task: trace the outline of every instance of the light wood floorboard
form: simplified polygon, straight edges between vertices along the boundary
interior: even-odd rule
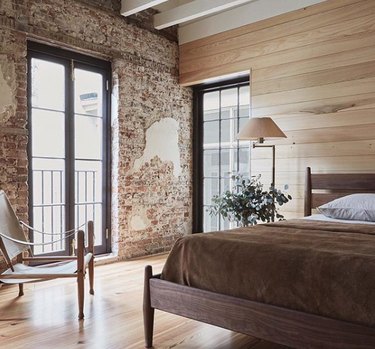
[[[80,322],[77,318],[76,282],[71,280],[59,280],[25,285],[25,296],[18,298],[18,286],[8,286],[0,288],[0,348],[19,349],[23,348],[34,349],[80,348],[105,349],[134,349],[143,348],[143,322],[142,315],[143,271],[145,264],[152,264],[155,273],[160,272],[164,263],[166,255],[157,256],[96,267],[95,296],[89,296],[86,282],[85,297],[85,320]],[[220,349],[280,349],[284,347],[181,317],[156,310],[154,345],[156,349],[166,348],[181,349],[195,348]]]

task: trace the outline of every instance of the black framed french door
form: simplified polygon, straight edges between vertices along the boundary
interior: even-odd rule
[[[194,89],[194,100],[193,171],[193,199],[194,203],[193,218],[193,232],[206,232],[233,228],[234,224],[218,216],[214,217],[210,216],[207,210],[212,204],[213,197],[233,188],[234,181],[232,175],[240,174],[248,179],[250,175],[250,145],[248,141],[237,141],[237,134],[250,117],[250,84],[249,75],[235,79],[211,84],[198,85]]]
[[[109,62],[61,49],[48,46],[33,42],[28,42],[28,78],[29,144],[28,148],[29,168],[29,221],[37,230],[51,232],[55,234],[43,236],[37,232],[30,235],[33,242],[44,243],[64,238],[64,232],[83,225],[89,220],[94,220],[95,238],[95,252],[98,254],[110,252],[110,93],[111,66]],[[45,245],[34,248],[34,253],[46,255],[72,254],[75,250],[73,236],[68,239],[59,241],[51,245]],[[84,225],[82,229],[87,230]]]

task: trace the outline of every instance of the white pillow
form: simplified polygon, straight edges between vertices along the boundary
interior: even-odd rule
[[[375,222],[375,194],[352,194],[332,201],[317,208],[319,212],[328,217],[338,219],[349,220],[368,221]]]

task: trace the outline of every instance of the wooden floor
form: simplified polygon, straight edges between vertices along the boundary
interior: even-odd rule
[[[86,291],[85,308],[85,320],[80,322],[77,318],[76,283],[72,280],[63,279],[40,283],[25,285],[25,296],[18,298],[18,286],[9,286],[0,288],[0,348],[5,349],[32,348],[43,349],[71,348],[130,349],[143,348],[142,300],[143,288],[143,269],[146,264],[152,264],[155,273],[160,272],[166,256],[155,256],[134,261],[122,262],[96,267],[96,279],[95,296],[90,296]],[[154,344],[157,349],[161,348],[186,349],[190,348],[221,349],[279,349],[284,347],[262,341],[243,335],[162,312],[156,311]]]

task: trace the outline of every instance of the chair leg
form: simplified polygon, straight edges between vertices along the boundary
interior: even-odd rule
[[[77,234],[77,273],[78,293],[79,315],[79,320],[82,320],[84,317],[83,309],[84,307],[84,272],[85,274],[84,265],[84,232],[80,229]]]
[[[92,257],[88,265],[89,274],[90,294],[94,296],[94,257],[94,228],[93,221],[89,221],[88,224],[88,250],[91,254],[92,252]]]
[[[83,273],[79,273],[77,278],[78,286],[78,295],[79,313],[79,320],[81,320],[84,318],[84,314],[83,309],[84,311],[84,277]]]
[[[93,256],[90,261],[88,266],[89,276],[89,282],[90,288],[89,293],[92,295],[94,295],[94,256]]]
[[[152,276],[152,267],[148,265],[145,267],[144,288],[143,312],[144,325],[145,345],[146,348],[153,348],[153,340],[154,318],[154,314],[155,308],[151,307],[151,303],[150,290],[149,281]]]
[[[23,283],[20,283],[19,286],[19,292],[18,296],[20,297],[24,295],[24,292]]]

